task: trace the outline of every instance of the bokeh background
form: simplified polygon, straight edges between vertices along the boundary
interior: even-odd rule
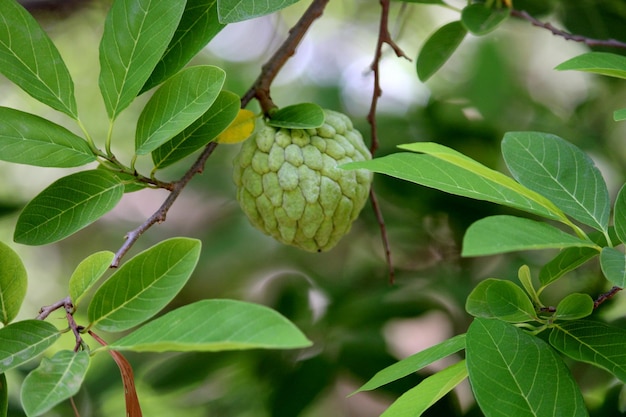
[[[527,263],[535,275],[554,252],[531,252],[464,260],[459,255],[464,229],[478,218],[509,211],[493,205],[452,196],[387,177],[376,176],[374,185],[386,220],[396,275],[395,285],[390,285],[378,225],[369,203],[344,241],[328,253],[312,254],[281,245],[252,228],[238,206],[231,174],[238,145],[219,145],[202,174],[196,177],[174,205],[165,223],[155,226],[138,241],[129,257],[170,236],[190,236],[203,240],[202,258],[190,282],[168,308],[206,298],[230,298],[266,304],[290,318],[315,344],[301,351],[256,351],[213,353],[127,355],[136,371],[139,396],[146,416],[303,417],[366,417],[379,415],[396,397],[447,363],[441,363],[370,393],[350,394],[383,367],[456,334],[463,333],[471,320],[462,307],[468,294],[478,281],[490,277],[515,279],[518,267]],[[626,82],[582,73],[554,71],[555,65],[590,49],[555,36],[524,21],[513,18],[487,37],[467,37],[448,63],[426,85],[417,79],[414,60],[425,39],[440,25],[459,18],[458,11],[438,6],[392,2],[390,21],[391,34],[412,61],[398,58],[387,48],[381,65],[383,93],[377,117],[381,146],[378,156],[396,151],[397,144],[432,140],[456,149],[493,168],[505,170],[498,147],[504,132],[526,130],[548,132],[561,136],[589,152],[601,169],[613,195],[623,182],[626,165],[625,127],[611,119],[613,111],[626,106]],[[377,37],[380,9],[377,1],[333,0],[274,83],[271,96],[279,106],[308,101],[349,114],[368,141],[370,129],[365,119],[371,98],[373,78],[370,68]],[[116,209],[96,223],[62,242],[38,248],[12,244],[12,234],[20,208],[51,182],[71,171],[0,163],[0,238],[22,255],[29,274],[29,290],[19,318],[34,318],[40,307],[66,297],[68,278],[79,261],[95,251],[119,249],[126,232],[136,227],[158,208],[167,193],[150,189],[126,195]],[[81,117],[92,136],[101,146],[109,123],[98,90],[98,45],[109,1],[24,1],[56,43],[74,78]],[[262,66],[310,2],[300,2],[283,12],[226,27],[191,64],[213,64],[227,70],[227,89],[241,95],[252,85]],[[626,8],[621,0],[514,0],[514,6],[567,31],[591,37],[625,39]],[[76,400],[82,416],[124,416],[123,392],[117,367],[107,355],[98,355]],[[594,416],[620,415],[625,403],[620,387],[607,373],[578,364],[573,370]],[[564,279],[547,293],[548,301],[575,290],[596,295],[606,290],[598,266],[592,263]],[[78,131],[64,115],[52,112],[0,77],[0,104],[39,114]],[[121,114],[116,125],[113,148],[120,159],[129,162],[134,140],[134,127],[147,95]],[[428,411],[430,416],[481,416],[465,384]],[[626,307],[620,294],[598,313],[619,321]],[[165,170],[162,180],[178,179],[192,158]],[[33,363],[9,374],[10,387],[17,387]],[[16,388],[12,390],[10,416],[21,416]],[[46,414],[51,417],[72,415],[67,403]],[[77,311],[77,321],[86,323],[85,311]],[[138,164],[148,174],[148,158]],[[452,6],[463,7],[464,1],[449,1]],[[61,315],[49,319],[62,325]]]

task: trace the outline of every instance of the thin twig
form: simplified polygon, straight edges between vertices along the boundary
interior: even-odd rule
[[[287,38],[279,48],[262,67],[260,74],[252,86],[244,95],[241,100],[242,107],[246,107],[249,102],[254,98],[258,100],[263,112],[267,114],[271,110],[277,107],[273,102],[270,96],[270,87],[274,79],[290,57],[294,55],[297,47],[300,43],[313,22],[322,15],[325,8],[329,0],[314,0],[294,26],[289,30],[289,34]]]
[[[551,24],[546,22],[542,22],[535,18],[525,11],[511,10],[511,15],[525,20],[529,22],[533,25],[550,31],[553,35],[562,37],[567,40],[583,43],[590,47],[599,46],[618,48],[626,49],[626,43],[613,39],[603,40],[590,38],[579,35],[574,35],[565,31],[558,29]]]
[[[65,307],[72,304],[69,296],[53,304],[46,306],[40,308],[39,315],[35,318],[38,320],[45,320],[50,314],[58,309]]]
[[[598,296],[594,302],[594,309],[598,308],[601,304],[610,299],[614,296],[620,291],[622,290],[622,288],[618,286],[613,286],[609,291]]]
[[[370,151],[373,157],[379,147],[378,130],[376,120],[377,107],[378,101],[382,94],[382,89],[380,85],[380,63],[383,53],[383,48],[385,44],[389,45],[398,57],[403,57],[410,60],[402,50],[393,40],[390,34],[388,25],[390,4],[388,0],[380,0],[381,9],[381,13],[378,38],[373,61],[370,67],[374,76],[374,82],[372,98],[367,120],[371,127],[371,138]],[[395,280],[395,274],[387,231],[382,213],[373,188],[370,192],[370,200],[380,228],[382,241],[389,272],[389,283],[393,284]]]

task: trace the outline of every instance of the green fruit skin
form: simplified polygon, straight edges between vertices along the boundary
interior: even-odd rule
[[[353,222],[358,216],[368,198],[373,175],[369,170],[343,170],[337,166],[350,162],[372,159],[360,133],[354,129],[351,120],[343,114],[330,110],[325,110],[325,123],[317,129],[278,129],[264,124],[243,145],[234,162],[234,180],[237,187],[237,198],[244,212],[254,226],[283,243],[313,252],[327,251],[336,245],[342,237],[348,233]]]

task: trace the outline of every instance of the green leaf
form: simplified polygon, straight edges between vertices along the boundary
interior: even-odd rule
[[[516,327],[500,320],[476,318],[469,327],[467,335],[466,360],[471,385],[476,399],[486,417],[555,417],[559,416],[580,417],[588,415],[579,389],[562,359],[542,340],[528,334]]]
[[[74,306],[77,307],[80,300],[106,271],[108,270],[114,258],[115,254],[109,251],[101,251],[90,255],[81,262],[74,271],[69,280],[69,286],[70,298]]]
[[[549,224],[519,217],[504,215],[497,215],[478,220],[469,227],[464,235],[463,242],[462,256],[482,256],[524,250],[551,249],[560,249],[570,247],[580,247],[599,248],[594,242],[577,238]]]
[[[614,116],[614,121],[621,121],[626,120],[626,108],[622,109],[621,109],[614,111],[614,113],[613,118]]]
[[[626,259],[625,254],[616,249],[608,247],[604,247],[600,255],[600,262],[602,271],[606,278],[614,285],[623,288],[626,286]]]
[[[87,226],[115,207],[123,195],[124,187],[115,175],[103,170],[89,170],[75,173],[57,180],[28,203],[18,218],[14,236],[16,242],[29,245],[41,245],[51,243],[65,238]]]
[[[429,408],[453,389],[467,377],[468,373],[465,360],[463,360],[442,370],[422,380],[418,385],[401,395],[380,417],[419,417]]]
[[[24,380],[21,392],[21,398],[24,410],[29,417],[41,415],[63,401],[68,399],[78,393],[86,374],[90,361],[89,352],[83,351],[75,353],[68,350],[58,351],[52,358],[43,358],[40,366],[29,374]]]
[[[472,34],[480,36],[485,35],[494,30],[510,16],[510,8],[506,7],[502,8],[495,8],[489,7],[484,4],[471,4],[463,9],[461,15],[461,20],[463,24]]]
[[[278,11],[287,7],[299,1],[300,0],[218,0],[218,13],[220,22],[224,24],[237,22],[247,20]]]
[[[119,268],[95,293],[88,309],[90,323],[105,331],[114,332],[124,331],[147,320],[157,313],[171,301],[188,280],[196,265],[199,257],[201,244],[199,240],[186,238],[172,238],[161,242],[134,257]]]
[[[185,1],[127,0],[115,0],[107,16],[99,51],[101,72],[99,78],[99,85],[109,117],[112,120],[133,101],[142,88],[167,48],[177,27],[185,7]]]
[[[210,42],[225,26],[218,21],[217,6],[217,0],[188,0],[179,24],[163,56],[156,66],[142,90],[144,92],[163,82],[180,70]]]
[[[559,70],[575,70],[594,73],[619,78],[626,79],[626,56],[603,52],[590,52],[578,56],[560,64],[554,69]]]
[[[2,11],[0,18],[0,72],[26,92],[39,101],[77,120],[77,108],[74,93],[74,85],[69,72],[57,49],[50,39],[30,13],[13,0],[0,0],[0,7]]]
[[[36,357],[43,352],[55,342],[60,337],[60,333],[55,326],[47,322],[39,320],[25,320],[12,323],[0,329],[0,373],[3,373],[10,369],[17,367]]]
[[[555,220],[567,222],[566,216],[551,202],[539,194],[524,187],[511,178],[499,172],[493,170],[450,148],[434,143],[425,142],[401,145],[400,148],[425,154],[398,153],[366,161],[356,162],[342,165],[343,168],[352,169],[364,168],[376,172],[385,174],[453,194],[494,203],[515,208]]]
[[[279,128],[296,129],[302,129],[317,128],[323,125],[325,118],[323,110],[320,106],[312,103],[302,103],[294,105],[281,108],[270,113],[270,117],[266,124]]]
[[[236,94],[226,91],[221,91],[207,112],[171,140],[166,142],[151,153],[155,169],[162,169],[180,160],[196,151],[215,139],[218,135],[226,129],[238,114],[240,107],[240,99]]]
[[[18,314],[21,306],[26,294],[27,286],[27,272],[18,254],[5,244],[0,241],[0,321],[5,325],[12,321]]]
[[[539,300],[538,295],[535,289],[532,281],[532,277],[528,265],[522,265],[518,270],[518,278],[523,287],[526,292],[530,297],[533,302],[537,302]]]
[[[505,134],[502,144],[502,153],[507,166],[517,181],[551,200],[568,215],[581,222],[602,231],[606,231],[608,227],[610,203],[607,187],[600,172],[589,156],[572,144],[554,135],[536,132],[510,132]]]
[[[615,232],[617,236],[622,243],[626,243],[626,184],[620,190],[616,198],[614,205],[614,222]]]
[[[594,306],[594,301],[588,294],[572,293],[561,300],[557,306],[556,311],[555,318],[561,320],[577,320],[588,316],[593,312]]]
[[[418,56],[416,62],[416,68],[419,79],[424,83],[441,68],[457,48],[466,35],[468,31],[460,21],[455,21],[445,25],[440,28],[427,39]]]
[[[622,381],[626,383],[626,352],[623,348],[626,344],[626,330],[600,322],[585,320],[558,323],[551,331],[549,339],[551,345],[564,354],[575,360],[591,364],[608,371]]]
[[[436,361],[453,354],[461,350],[465,347],[465,335],[461,334],[453,337],[440,343],[401,360],[379,371],[375,375],[356,391],[352,395],[359,392],[373,390],[379,387],[402,378],[420,370]]]
[[[63,127],[45,119],[32,114],[5,107],[0,107],[0,152],[0,160],[16,163],[47,167],[72,167],[81,166],[94,161],[96,158],[86,141]]]
[[[542,286],[544,287],[555,281],[567,273],[577,268],[593,258],[599,255],[599,250],[585,247],[572,247],[563,249],[560,253],[541,268],[539,275],[539,280]]]
[[[0,417],[7,417],[8,413],[8,406],[9,402],[8,397],[8,388],[6,376],[3,372],[0,376]]]
[[[163,84],[150,99],[141,113],[138,120],[135,141],[135,151],[137,155],[148,154],[181,132],[204,114],[212,105],[222,88],[225,78],[225,72],[217,67],[205,65],[190,67],[178,73]]]
[[[156,319],[109,345],[110,349],[121,350],[163,352],[168,351],[219,351],[263,348],[268,349],[290,349],[310,346],[311,342],[288,320],[277,312],[265,306],[233,300],[202,300],[174,310]]]
[[[532,321],[536,319],[536,314],[535,309],[528,296],[520,287],[509,281],[490,278],[479,283],[470,294],[467,299],[465,308],[468,313],[476,317],[489,318],[495,318],[506,321],[515,323]]]

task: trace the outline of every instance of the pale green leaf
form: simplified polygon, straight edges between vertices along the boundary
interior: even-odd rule
[[[593,73],[626,79],[626,57],[612,53],[602,52],[590,52],[578,56],[560,64],[554,69],[559,70],[575,70]]]
[[[497,215],[478,220],[469,227],[464,235],[463,242],[462,256],[482,256],[524,250],[551,249],[560,249],[570,247],[580,247],[599,248],[593,241],[584,240],[569,234],[549,224],[515,216]]]
[[[310,346],[311,342],[288,320],[277,312],[265,306],[233,300],[202,300],[174,310],[154,320],[108,346],[111,350],[122,350],[162,352],[167,351],[219,351],[263,348],[268,349],[290,349]]]
[[[324,110],[319,106],[313,103],[300,103],[298,104],[284,107],[270,113],[270,117],[265,124],[279,128],[296,129],[312,129],[317,128],[323,125],[325,118]]]
[[[593,312],[594,306],[594,301],[588,294],[572,293],[561,300],[558,304],[556,308],[555,318],[561,320],[577,320],[588,316]]]
[[[537,132],[510,132],[505,134],[502,144],[502,153],[507,166],[517,181],[551,200],[568,215],[581,222],[602,231],[606,231],[608,227],[610,203],[607,187],[600,172],[589,156],[572,144],[554,135]]]
[[[416,60],[416,68],[419,79],[424,83],[441,68],[459,46],[461,42],[467,34],[467,30],[460,21],[454,21],[443,26],[434,32],[425,42]]]
[[[626,382],[626,347],[626,330],[600,322],[584,320],[569,321],[560,323],[553,328],[550,334],[550,344],[562,353],[577,361],[586,362],[606,370],[611,373],[623,382]]]
[[[47,322],[39,320],[26,320],[12,323],[0,329],[0,373],[3,373],[10,369],[17,367],[27,362],[36,357],[43,352],[55,342],[60,337],[60,333],[55,326]]]
[[[114,258],[115,254],[109,251],[101,251],[90,255],[82,261],[81,261],[72,274],[69,281],[69,286],[70,298],[74,306],[77,307],[80,300],[106,271],[108,270]]]
[[[31,14],[14,0],[0,0],[0,72],[30,95],[41,102],[72,117],[77,120],[77,108],[74,93],[74,85],[69,72],[56,47]]]
[[[398,398],[380,417],[420,417],[425,411],[451,391],[468,376],[465,359],[426,378],[413,388],[407,391]]]
[[[68,399],[78,393],[89,367],[90,359],[88,352],[82,351],[76,353],[68,350],[58,351],[52,358],[43,358],[40,366],[29,374],[24,380],[21,392],[21,399],[24,410],[29,417],[39,416],[63,401]]]
[[[275,12],[287,7],[299,1],[300,0],[218,0],[218,9],[219,19],[221,23],[233,23],[250,19]]]
[[[352,395],[359,392],[372,390],[389,383],[400,379],[420,370],[436,361],[453,354],[461,350],[465,347],[465,335],[461,334],[453,337],[401,360],[379,371],[375,375],[356,391]]]
[[[621,121],[626,120],[626,108],[624,109],[615,110],[613,115],[614,121]]]
[[[470,294],[467,299],[465,308],[468,313],[476,317],[489,318],[496,318],[501,320],[515,323],[532,321],[536,319],[536,313],[533,305],[527,294],[518,286],[512,282],[498,279],[490,278],[479,283]]]
[[[31,245],[41,245],[54,242],[65,238],[87,226],[115,207],[123,195],[124,186],[115,175],[103,170],[90,170],[75,173],[57,180],[28,203],[20,215],[15,229],[14,240],[19,243]]]
[[[466,358],[468,372],[474,395],[483,413],[488,417],[556,417],[560,416],[577,417],[584,417],[588,415],[580,390],[563,361],[544,341],[512,325],[497,319],[486,319],[476,318],[468,329],[466,344]]]
[[[604,247],[600,255],[600,262],[602,271],[606,278],[614,285],[623,288],[626,286],[626,257],[623,252],[611,247]]]
[[[528,265],[522,265],[518,270],[518,278],[523,287],[526,292],[531,298],[531,300],[538,300],[538,296],[532,281],[532,277]]]
[[[626,243],[626,184],[620,190],[616,198],[614,205],[614,222],[615,232],[617,236],[622,243]]]
[[[27,286],[27,272],[21,259],[15,251],[5,244],[0,241],[0,322],[6,325],[16,317],[19,311],[26,294]]]
[[[111,332],[123,331],[142,323],[156,314],[172,300],[188,280],[196,265],[199,257],[201,244],[199,240],[186,238],[172,238],[161,242],[137,255],[122,265],[95,293],[88,309],[90,323],[103,330]]]
[[[435,143],[425,142],[399,146],[403,149],[424,154],[398,153],[375,159],[342,165],[343,168],[352,169],[364,168],[453,194],[503,205],[515,208],[556,220],[567,222],[567,217],[553,203],[539,194],[524,187],[511,178],[499,172],[493,170],[450,148]]]
[[[16,163],[47,167],[74,167],[84,165],[95,160],[96,158],[86,141],[63,127],[45,119],[32,114],[5,107],[0,107],[0,155],[0,160]]]
[[[164,53],[170,42],[177,27],[185,7],[185,1],[131,0],[115,0],[108,14],[104,26],[104,31],[99,49],[100,69],[99,84],[109,118],[112,120],[135,99]]]
[[[219,68],[207,65],[190,67],[178,73],[163,84],[150,99],[141,113],[137,123],[135,142],[135,153],[140,155],[149,153],[177,135],[199,118],[210,108],[222,88],[225,78],[225,72]]]
[[[485,35],[494,30],[510,16],[510,8],[506,7],[501,8],[497,7],[490,7],[483,3],[474,3],[463,8],[461,15],[461,21],[463,24],[472,34],[480,36]]]
[[[225,26],[218,21],[217,6],[217,0],[187,0],[185,9],[172,39],[163,56],[156,66],[142,90],[144,92],[166,80],[181,69],[209,43]]]
[[[236,117],[240,109],[240,99],[236,94],[222,90],[207,112],[171,140],[166,142],[151,153],[155,169],[162,169],[180,160],[196,151],[215,139],[218,135],[226,129]]]

